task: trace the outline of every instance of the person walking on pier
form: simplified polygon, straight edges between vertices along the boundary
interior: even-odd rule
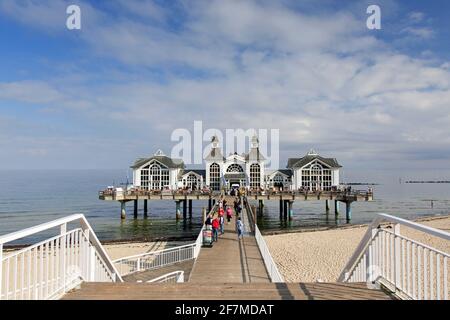
[[[209,214],[206,219],[205,222],[205,224],[207,227],[212,225],[212,218],[211,214]]]
[[[243,236],[243,232],[244,226],[242,221],[240,217],[239,217],[236,223],[236,226],[238,234],[238,239],[240,240]]]
[[[220,232],[222,236],[224,233],[224,216],[222,215],[220,215],[219,218]]]
[[[218,241],[218,234],[219,224],[219,220],[218,218],[214,218],[212,221],[213,237],[213,241]]]
[[[227,215],[227,222],[230,223],[232,216],[232,211],[231,207],[227,207],[226,213]]]

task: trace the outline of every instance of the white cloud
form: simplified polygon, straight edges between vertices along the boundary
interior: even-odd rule
[[[416,23],[420,22],[424,19],[425,15],[423,12],[413,11],[408,14],[408,16],[411,21],[411,22]]]
[[[406,27],[400,32],[405,33],[419,38],[428,39],[432,38],[435,34],[435,32],[429,27],[414,27],[408,26],[410,27]]]
[[[172,130],[179,127],[191,127],[194,120],[204,120],[204,127],[231,128],[281,128],[282,147],[286,154],[307,152],[299,149],[299,145],[313,146],[348,163],[362,158],[369,163],[378,161],[381,155],[400,162],[413,152],[420,154],[425,142],[437,149],[450,147],[448,132],[450,121],[448,114],[450,98],[450,71],[446,63],[439,66],[430,62],[426,57],[415,58],[399,53],[387,43],[378,40],[365,31],[365,21],[360,21],[351,13],[306,14],[294,11],[280,4],[256,1],[206,1],[190,2],[181,28],[175,30],[168,28],[165,22],[170,12],[149,2],[120,1],[120,5],[133,14],[151,18],[161,24],[149,23],[123,15],[115,19],[108,19],[107,13],[97,12],[93,7],[85,15],[89,20],[79,37],[89,45],[89,54],[119,61],[130,68],[120,81],[94,86],[77,78],[75,87],[67,80],[63,87],[53,80],[46,82],[21,82],[0,84],[0,98],[43,104],[50,108],[71,108],[102,123],[124,124],[133,131],[126,136],[131,140],[151,136],[161,144],[168,142]],[[145,73],[146,68],[157,68],[167,74],[163,82],[134,76],[134,70]],[[403,32],[425,38],[433,35],[433,31],[418,31],[422,26],[411,25]],[[423,21],[423,15],[416,13],[408,15],[415,23]],[[38,147],[44,150],[48,140]]]

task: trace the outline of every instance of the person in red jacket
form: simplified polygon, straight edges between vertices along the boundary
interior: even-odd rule
[[[214,218],[212,222],[213,234],[213,241],[218,241],[218,233],[219,227],[220,225],[219,220],[216,216],[216,218]]]

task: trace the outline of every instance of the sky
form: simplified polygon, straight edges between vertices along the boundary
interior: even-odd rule
[[[193,129],[194,121],[203,121],[203,128],[280,129],[280,166],[284,168],[288,157],[301,157],[312,148],[324,156],[336,158],[345,168],[374,169],[450,169],[450,2],[446,0],[375,1],[287,0],[274,1],[254,0],[163,1],[139,0],[84,1],[46,0],[0,0],[0,169],[113,169],[128,168],[135,158],[152,155],[159,148],[169,155],[174,143],[170,136],[176,128]],[[72,3],[81,7],[82,30],[68,30],[66,9]],[[373,3],[381,7],[381,30],[370,30],[366,27],[367,7]]]

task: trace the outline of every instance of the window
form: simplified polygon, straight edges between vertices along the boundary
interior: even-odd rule
[[[250,187],[253,188],[260,188],[261,183],[260,180],[260,165],[258,164],[252,164],[250,167]]]
[[[283,187],[284,178],[283,177],[281,174],[278,173],[274,176],[273,181],[273,186],[278,187]]]
[[[159,190],[166,186],[170,186],[169,169],[162,167],[157,163],[153,163],[141,169],[141,188],[148,190]]]
[[[141,188],[148,190],[149,188],[149,173],[148,166],[142,169],[141,170]]]
[[[327,168],[323,168],[319,162],[315,161],[310,165],[312,166],[302,169],[302,185],[303,187],[312,191],[317,191],[322,190],[327,191],[331,190],[332,179],[331,176],[331,170]]]
[[[220,166],[216,163],[212,163],[209,169],[210,171],[210,186],[211,190],[218,191],[220,190]]]
[[[200,187],[201,182],[199,178],[194,174],[190,173],[186,179],[186,184],[185,184],[188,188],[195,189],[199,189]]]
[[[244,172],[243,168],[240,165],[236,164],[232,164],[227,168],[227,172],[230,173],[239,173]]]

